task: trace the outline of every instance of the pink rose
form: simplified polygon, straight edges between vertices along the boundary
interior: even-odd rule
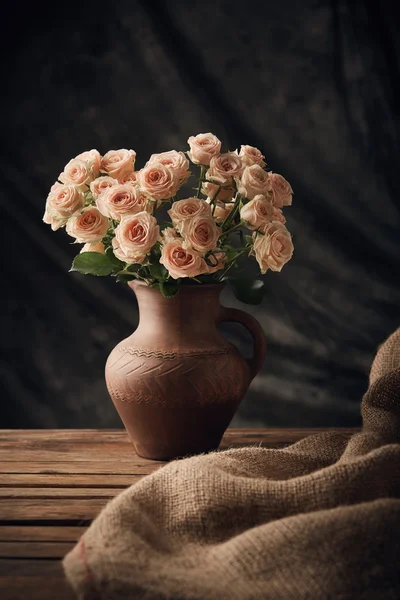
[[[216,250],[215,252],[210,255],[209,254],[208,261],[213,263],[213,265],[212,266],[207,264],[207,272],[208,274],[212,274],[224,268],[225,266],[226,255],[225,252]]]
[[[178,239],[179,240],[174,240],[162,245],[162,252],[160,262],[166,268],[173,279],[188,277],[196,277],[196,276],[207,272],[207,266],[201,255],[192,249],[186,248],[182,245],[182,241]]]
[[[137,172],[135,171],[132,172],[124,176],[119,177],[118,180],[119,183],[126,184],[130,183],[131,184],[135,184],[137,180]]]
[[[278,222],[274,222],[267,225],[264,231],[264,235],[257,232],[253,233],[253,252],[260,267],[261,273],[264,275],[269,268],[273,271],[280,272],[282,268],[291,258],[294,250],[291,235],[284,225]]]
[[[190,175],[189,166],[189,162],[184,153],[174,150],[170,151],[152,155],[149,160],[146,164],[146,166],[154,164],[159,163],[171,168],[175,171],[177,177],[181,185]]]
[[[133,150],[122,149],[118,150],[111,150],[104,155],[101,161],[100,171],[116,179],[120,179],[125,178],[129,175],[134,172],[134,167],[136,156],[136,152]]]
[[[202,216],[211,217],[211,212],[210,205],[204,200],[194,197],[184,199],[174,202],[173,203],[168,213],[174,226],[180,231],[184,222],[197,216]]]
[[[97,242],[99,243],[86,243],[82,248],[80,253],[91,252],[96,252],[101,254],[105,254],[105,247],[103,243],[101,242]]]
[[[292,203],[292,199],[293,191],[291,186],[287,180],[282,176],[276,173],[269,173],[269,178],[271,183],[273,196],[272,199],[273,204],[278,208],[282,208],[284,206],[290,206]]]
[[[95,243],[100,242],[107,232],[109,227],[109,220],[101,214],[95,206],[89,206],[82,211],[79,215],[73,217],[67,222],[66,229],[67,232],[70,236],[75,238],[77,242],[84,243]]]
[[[141,260],[151,249],[156,242],[159,236],[159,227],[155,218],[146,211],[142,211],[134,215],[123,216],[119,225],[115,230],[115,239],[117,240],[120,250],[127,256],[126,262],[141,262]]]
[[[258,229],[263,226],[272,221],[273,217],[273,207],[271,201],[262,195],[256,195],[251,201],[244,205],[240,211],[240,215],[242,220],[246,221],[246,224],[249,229]]]
[[[165,227],[161,233],[159,240],[164,244],[171,241],[175,241],[175,240],[179,239],[176,230],[172,227]]]
[[[119,221],[124,215],[135,214],[144,210],[144,206],[146,202],[146,198],[141,193],[139,189],[130,184],[119,184],[111,186],[107,189],[97,198],[96,203],[99,210],[104,216]]]
[[[166,200],[174,196],[179,188],[180,184],[178,177],[173,169],[160,163],[154,163],[145,167],[139,171],[137,180],[141,190],[145,196],[152,198],[154,200]]]
[[[182,223],[181,234],[184,238],[184,247],[193,248],[199,252],[204,253],[215,248],[220,234],[220,230],[217,226],[212,216],[196,216],[196,217],[186,220]]]
[[[75,159],[81,160],[87,163],[90,169],[91,167],[94,177],[98,177],[100,171],[101,159],[102,158],[100,154],[97,150],[93,149],[92,150],[83,152],[75,157]]]
[[[50,190],[52,192],[56,191],[57,190],[65,184],[63,184],[58,181],[56,181],[52,186]]]
[[[53,231],[55,231],[66,224],[69,218],[80,212],[84,205],[85,199],[83,191],[78,186],[61,184],[56,183],[52,186],[51,191],[47,198],[45,212],[43,220],[46,224],[50,224]]]
[[[233,179],[240,176],[242,174],[244,166],[240,157],[234,152],[229,152],[227,153],[221,154],[212,158],[210,162],[210,167],[206,174],[206,178],[224,186],[233,184]]]
[[[277,206],[273,206],[273,216],[272,220],[275,221],[285,224],[286,223],[286,219],[281,209],[276,207]]]
[[[63,172],[59,176],[59,180],[65,184],[73,184],[82,187],[89,184],[94,178],[94,173],[92,167],[86,162],[82,160],[76,159],[72,159],[65,167]]]
[[[221,142],[212,132],[189,137],[188,142],[190,149],[188,155],[191,161],[196,164],[209,165],[212,157],[220,153],[221,146]]]
[[[143,262],[146,256],[145,254],[139,254],[135,253],[127,254],[122,250],[117,239],[113,237],[112,242],[113,252],[116,258],[122,261],[131,264],[139,264]]]
[[[96,200],[101,194],[111,187],[118,185],[118,180],[111,177],[105,176],[100,176],[90,183],[90,189],[94,199]]]
[[[265,167],[265,163],[263,159],[265,158],[261,151],[254,147],[247,145],[242,145],[239,154],[240,158],[241,156],[242,161],[245,165],[250,166],[254,164],[257,164],[262,167]]]
[[[234,203],[233,202],[229,203],[225,203],[217,201],[216,205],[215,206],[213,216],[216,222],[223,222],[233,208],[234,207]],[[211,202],[210,199],[207,199],[207,202]]]
[[[216,196],[218,201],[223,202],[230,202],[232,199],[236,191],[234,187],[227,187],[229,188],[221,187],[219,190],[219,186],[210,182],[203,182],[201,192],[206,195],[212,199]]]
[[[271,184],[268,173],[262,169],[259,165],[254,164],[245,168],[241,177],[242,178],[236,178],[237,187],[239,194],[251,200],[257,195],[261,194],[267,196],[268,196],[271,190]]]

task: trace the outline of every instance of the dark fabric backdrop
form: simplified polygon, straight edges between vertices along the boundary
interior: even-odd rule
[[[399,323],[400,286],[398,76],[399,50],[395,2],[342,0],[220,1],[120,1],[116,2],[14,3],[3,16],[1,43],[3,54],[1,132],[2,255],[3,346],[0,427],[113,427],[121,425],[107,394],[102,373],[111,348],[135,329],[138,317],[134,295],[112,280],[67,273],[76,249],[63,231],[54,233],[41,222],[47,191],[69,159],[85,149],[135,148],[140,168],[151,153],[171,149],[185,149],[188,135],[212,130],[232,149],[245,142],[264,149],[270,168],[287,176],[295,191],[294,205],[287,213],[295,245],[294,258],[280,274],[266,274],[269,292],[262,306],[249,309],[234,301],[229,292],[224,293],[224,302],[251,311],[263,325],[270,349],[262,373],[253,383],[233,423],[240,426],[349,426],[359,424],[359,401],[365,389],[370,362],[377,346]],[[251,348],[246,333],[232,326],[225,332],[247,352]]]

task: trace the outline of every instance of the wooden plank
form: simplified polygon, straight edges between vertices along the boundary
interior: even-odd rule
[[[50,559],[26,559],[22,560],[16,559],[0,559],[0,598],[3,600],[35,600],[75,600],[76,596],[66,580],[60,560]]]
[[[0,475],[0,486],[5,487],[25,488],[42,487],[54,487],[95,488],[122,488],[127,487],[141,478],[144,475],[120,475],[110,474],[106,475],[86,474],[40,474],[35,473],[31,474],[4,474]]]
[[[262,446],[290,444],[294,443],[308,436],[328,432],[334,432],[349,436],[359,431],[359,428],[323,428],[279,428],[267,429],[228,429],[225,433],[221,445],[231,444],[237,446],[262,443]]]
[[[36,440],[29,437],[23,440],[14,440],[10,437],[0,442],[0,462],[20,462],[22,454],[25,461],[61,462],[68,460],[73,462],[90,461],[94,460],[103,464],[119,462],[118,464],[127,463],[134,467],[149,462],[138,456],[129,442],[107,442],[95,443],[94,440],[77,442],[73,441],[73,437],[62,441],[55,439]],[[293,443],[309,435],[326,431],[326,429],[315,429],[291,430],[276,430],[266,431],[262,430],[242,431],[234,430],[225,434],[221,447],[239,446],[255,444],[261,444],[267,447],[279,447]],[[350,435],[354,430],[343,430],[337,429],[342,435]]]
[[[112,430],[81,429],[77,430],[0,430],[0,442],[10,442],[35,441],[57,443],[84,443],[94,445],[99,445],[105,443],[130,444],[129,438],[125,430]],[[310,435],[327,431],[348,432],[353,433],[360,430],[358,428],[329,428],[317,427],[315,428],[228,428],[224,437],[231,439],[234,438],[234,443],[240,444],[248,438],[253,438],[260,442],[266,439],[280,443],[283,439],[296,441]]]
[[[116,461],[112,462],[80,461],[73,462],[69,461],[42,461],[37,459],[29,462],[22,460],[0,462],[0,473],[15,474],[23,474],[36,473],[44,475],[49,474],[95,474],[107,476],[117,474],[124,474],[133,476],[138,475],[145,475],[150,473],[165,465],[165,462],[143,460],[143,464],[131,465],[132,464]],[[0,485],[2,481],[0,474]]]
[[[53,445],[47,444],[41,444],[36,447],[30,443],[2,442],[0,445],[0,461],[8,461],[6,462],[20,461],[22,457],[26,460],[57,461],[63,461],[67,460],[76,461],[86,461],[95,460],[99,462],[111,462],[115,463],[116,461],[128,463],[133,466],[139,464],[143,464],[143,459],[136,454],[131,445],[121,444],[101,444],[94,446],[90,444],[82,443],[78,445],[71,443],[60,444],[55,442]]]
[[[16,502],[12,502],[8,499],[0,499],[0,521],[34,521],[71,520],[75,521],[82,520],[93,520],[104,506],[107,504],[107,499],[92,499],[80,498],[78,499],[60,499],[55,502],[54,500],[20,499]]]
[[[84,498],[93,499],[103,498],[110,499],[127,488],[73,488],[75,487],[69,488],[64,487],[60,488],[53,488],[49,487],[43,488],[20,488],[0,487],[0,501],[3,499],[49,499],[53,499],[58,502],[62,498],[76,499]]]
[[[76,542],[86,530],[86,526],[79,527],[77,526],[37,526],[27,525],[23,526],[19,525],[6,525],[0,527],[0,542],[38,542],[42,541],[47,542]]]
[[[54,441],[83,442],[98,444],[103,442],[130,443],[128,433],[123,429],[45,429],[36,430],[34,429],[2,429],[0,432],[0,441],[15,441],[20,442],[24,440]]]
[[[10,542],[0,542],[0,558],[7,558],[11,559],[16,558],[41,558],[39,559],[48,558],[54,559],[56,558],[61,559],[75,546],[75,542]]]

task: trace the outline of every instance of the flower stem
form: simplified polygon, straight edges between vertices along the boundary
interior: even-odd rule
[[[201,189],[202,185],[202,181],[204,180],[204,177],[206,169],[202,164],[201,169],[200,176],[197,191],[197,198],[201,197],[200,196]]]
[[[223,222],[220,229],[224,229],[227,225],[229,225],[235,216],[236,216],[240,201],[241,197],[237,192],[236,197],[235,195],[234,205],[232,209],[228,214]]]
[[[226,236],[227,236],[232,232],[236,230],[240,227],[243,226],[243,222],[241,220],[240,222],[232,227],[221,234],[220,239],[225,237]]]
[[[212,207],[212,215],[214,215],[216,205],[216,201],[219,194],[223,186],[219,185],[218,184],[218,188],[215,194],[211,200],[210,204]]]
[[[227,267],[222,274],[219,279],[221,281],[226,274],[233,266],[238,258],[249,251],[251,245],[248,245],[240,252],[234,257],[228,261],[227,262]]]

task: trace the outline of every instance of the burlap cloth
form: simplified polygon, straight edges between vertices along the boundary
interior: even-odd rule
[[[91,599],[247,599],[287,600],[320,599],[400,599],[400,328],[379,349],[371,370],[370,386],[362,401],[363,430],[349,439],[341,433],[324,433],[309,437],[287,448],[277,450],[258,447],[228,450],[172,462],[129,488],[108,504],[64,561],[65,574],[80,598]]]

